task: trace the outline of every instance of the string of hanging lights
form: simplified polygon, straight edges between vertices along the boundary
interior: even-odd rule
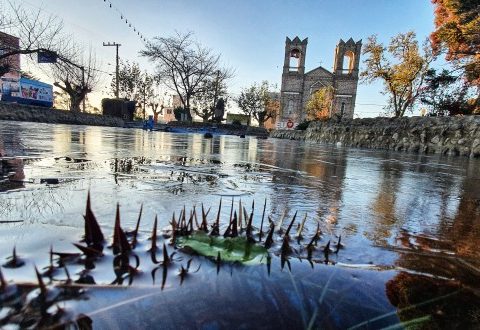
[[[111,1],[107,0],[103,0],[104,3],[111,9],[116,11],[119,16],[120,19],[125,22],[125,23],[141,40],[146,43],[148,41],[147,40],[144,36],[134,24],[114,5],[113,5]]]

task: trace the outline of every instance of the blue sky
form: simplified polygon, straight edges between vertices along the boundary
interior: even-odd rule
[[[356,40],[361,39],[365,42],[370,35],[377,34],[380,41],[388,42],[390,37],[400,32],[414,30],[420,39],[426,38],[433,29],[433,7],[429,0],[275,0],[144,0],[140,1],[122,0],[47,0],[42,1],[24,0],[24,6],[40,7],[64,20],[66,31],[73,34],[77,41],[93,47],[102,64],[103,70],[111,72],[114,68],[106,63],[114,63],[114,47],[102,47],[102,41],[115,41],[122,44],[120,54],[121,58],[139,62],[144,69],[153,70],[152,65],[145,59],[137,55],[144,45],[139,37],[120,17],[119,11],[148,39],[157,36],[169,36],[176,32],[193,31],[199,42],[221,54],[224,63],[237,71],[230,85],[231,93],[238,93],[241,87],[265,80],[280,86],[285,37],[309,38],[306,59],[306,70],[312,69],[320,65],[331,71],[335,46],[340,38],[346,40],[351,37]],[[360,117],[378,115],[382,109],[380,105],[385,104],[385,97],[380,94],[381,84],[359,86],[356,111]],[[109,84],[109,77],[104,77],[105,85]]]

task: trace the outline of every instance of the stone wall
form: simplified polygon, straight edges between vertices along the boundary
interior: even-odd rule
[[[307,131],[297,130],[274,130],[270,133],[269,137],[274,138],[286,139],[295,140],[306,140],[305,136],[306,136]],[[329,142],[324,142],[327,143]]]
[[[422,153],[435,153],[447,155],[459,155],[473,157],[480,157],[480,116],[466,116],[464,117],[416,117],[394,118],[369,118],[337,121],[315,122],[311,123],[306,131],[272,131],[270,137],[312,141],[323,143],[340,144],[345,146]]]
[[[23,105],[12,103],[0,102],[0,120],[24,121],[50,123],[74,124],[81,125],[106,126],[124,127],[124,121],[119,118],[83,113],[77,113],[69,111],[53,109],[41,107]]]

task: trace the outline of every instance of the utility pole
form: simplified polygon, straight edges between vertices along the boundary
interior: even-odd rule
[[[84,66],[80,66],[80,68],[82,72],[82,88],[86,88],[85,83],[85,68]],[[85,104],[86,94],[83,98],[83,113],[85,113],[86,108]]]
[[[215,120],[216,118],[217,111],[216,110],[217,101],[219,89],[219,84],[220,70],[217,70],[216,72],[216,76],[214,90],[214,97],[212,109],[213,109],[212,119]],[[223,113],[222,116],[223,118]]]
[[[116,97],[118,100],[119,96],[119,47],[122,45],[115,42],[111,43],[109,42],[107,43],[103,42],[103,46],[115,46],[116,48]]]
[[[143,120],[145,121],[146,105],[146,80],[143,85]]]

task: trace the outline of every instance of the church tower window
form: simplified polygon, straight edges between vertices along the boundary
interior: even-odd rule
[[[293,114],[294,110],[294,102],[293,100],[289,100],[288,102],[287,109],[287,114],[289,115]]]
[[[353,52],[351,51],[346,51],[344,55],[343,62],[343,72],[351,73],[353,71],[354,67],[354,62],[355,56]],[[344,65],[349,64],[346,66]]]
[[[299,71],[301,54],[300,50],[296,49],[292,49],[290,53],[290,71],[295,71],[295,72]]]

